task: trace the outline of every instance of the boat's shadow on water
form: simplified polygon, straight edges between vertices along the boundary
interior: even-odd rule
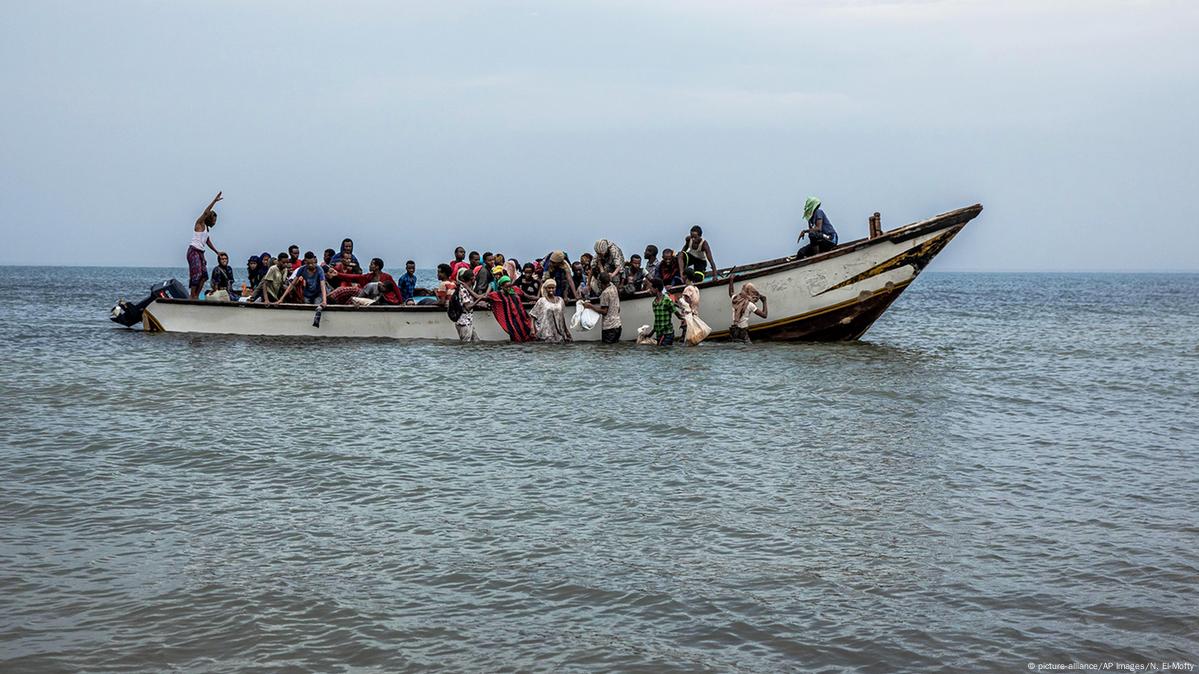
[[[936,352],[909,346],[899,346],[866,340],[826,342],[772,342],[766,341],[747,344],[723,342],[725,343],[702,344],[704,348],[716,347],[721,350],[740,353],[754,352],[769,349],[774,353],[786,354],[791,353],[802,356],[804,360],[826,357],[842,362],[860,363],[883,362],[894,364],[907,363],[914,365],[923,365],[940,360],[940,356]]]
[[[331,337],[314,340],[309,337],[152,332],[113,326],[110,333],[117,339],[152,339],[164,343],[203,348],[243,346],[274,350],[282,349],[310,351],[339,350],[348,348],[417,347],[424,349],[443,349],[449,352],[465,352],[492,351],[496,353],[543,353],[549,350],[580,350],[600,356],[606,355],[643,353],[651,357],[687,354],[691,356],[707,357],[722,353],[746,355],[768,351],[774,354],[792,353],[809,357],[828,356],[844,362],[880,362],[922,364],[938,360],[938,353],[909,346],[905,347],[867,340],[831,342],[804,342],[758,341],[748,344],[725,341],[708,341],[694,347],[677,341],[671,348],[625,342],[617,344],[604,344],[593,341],[580,341],[563,344],[494,342],[467,343],[430,339],[398,339],[374,337]]]

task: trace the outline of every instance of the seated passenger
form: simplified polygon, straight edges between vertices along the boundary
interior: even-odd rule
[[[330,281],[340,286],[329,295],[330,303],[343,304],[348,303],[353,296],[373,298],[384,304],[397,305],[405,303],[391,274],[383,271],[385,262],[377,257],[370,260],[368,272],[359,274],[339,272],[337,268],[342,265],[334,265],[329,277]]]
[[[646,289],[646,274],[642,267],[642,261],[640,255],[634,254],[629,258],[628,263],[620,279],[619,286],[619,291],[626,295],[630,295]]]
[[[454,250],[454,261],[450,263],[451,267],[451,278],[458,278],[459,271],[464,268],[469,270],[473,266],[465,260],[466,256],[466,252],[464,248],[460,246]]]
[[[450,298],[456,290],[456,284],[451,280],[449,264],[442,263],[437,266],[437,273],[438,285],[434,292],[438,305],[443,306],[447,306]]]
[[[363,271],[356,259],[351,256],[346,256],[334,263],[333,268],[343,274],[361,274]]]
[[[514,284],[521,274],[521,268],[518,261],[514,258],[506,258],[503,264],[504,273],[514,280]]]
[[[357,259],[353,254],[354,245],[352,239],[346,237],[342,242],[340,251],[335,255],[333,257],[331,261],[334,265],[339,262],[344,258],[347,258],[352,261],[354,265],[358,267],[359,271],[362,270]]]
[[[267,268],[263,266],[260,256],[250,256],[247,261],[247,277],[249,288],[252,290],[257,288],[262,279],[265,275]]]
[[[330,267],[334,264],[332,260],[336,252],[331,248],[326,248],[323,254],[323,261],[321,265],[322,269],[328,273]]]
[[[308,251],[304,257],[304,265],[298,269],[295,277],[284,292],[285,299],[298,285],[302,292],[303,302],[307,304],[318,304],[324,307],[327,303],[327,289],[325,272],[319,266],[315,253]]]
[[[808,235],[809,243],[798,250],[795,257],[802,258],[832,250],[838,244],[838,235],[820,207],[821,203],[817,197],[808,197],[805,203],[804,216],[809,228],[801,232],[797,241],[802,240],[803,236]]]
[[[283,296],[290,268],[290,256],[286,253],[280,253],[271,267],[266,273],[250,301],[255,301],[260,298],[266,303],[278,303]]]
[[[693,225],[678,256],[679,260],[679,274],[681,278],[686,279],[690,277],[686,270],[693,270],[705,273],[709,271],[715,276],[716,267],[709,243],[703,237],[702,228],[698,225]]]
[[[584,297],[585,293],[585,276],[583,263],[580,261],[571,262],[571,279],[580,299]]]
[[[474,290],[480,294],[489,292],[493,287],[493,283],[495,279],[493,271],[494,263],[494,255],[489,251],[483,254],[480,265],[472,268],[472,272],[475,278],[474,285]]]
[[[658,271],[660,263],[657,257],[659,251],[657,246],[650,244],[645,247],[643,265],[646,276],[650,279],[658,277]]]
[[[228,299],[234,284],[234,276],[232,268],[229,264],[229,257],[226,252],[222,251],[217,253],[217,264],[212,273],[212,288],[215,290],[224,290],[226,293],[225,299]]]
[[[516,285],[522,294],[527,298],[534,298],[539,297],[540,293],[541,282],[535,277],[535,266],[531,263],[525,263],[520,277]]]
[[[215,268],[211,278],[211,286],[204,299],[211,301],[230,301],[229,284],[231,276],[231,272],[226,272],[221,269],[222,262],[227,270],[228,268],[228,258],[226,253],[218,253],[218,266]]]
[[[667,248],[662,251],[662,258],[658,270],[658,277],[666,287],[677,286],[683,283],[682,277],[677,260],[672,249]]]
[[[547,255],[543,262],[543,283],[551,279],[555,280],[555,295],[571,300],[579,298],[577,286],[574,279],[572,266],[563,251],[557,250]]]
[[[416,263],[412,260],[407,260],[405,267],[405,273],[398,278],[395,282],[398,287],[403,303],[412,303],[417,280],[415,275],[416,267]]]
[[[290,269],[293,271],[299,268],[303,263],[300,254],[300,249],[298,245],[292,244],[288,249],[288,254],[290,262]]]
[[[385,277],[378,281],[369,282],[364,285],[361,290],[356,296],[363,298],[374,299],[378,305],[393,305],[397,306],[402,304],[398,286],[389,274],[381,274]]]

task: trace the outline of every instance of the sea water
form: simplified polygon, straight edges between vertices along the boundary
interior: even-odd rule
[[[1196,662],[1199,649],[1199,275],[924,274],[858,343],[723,345],[663,349],[587,344],[565,346],[259,338],[141,333],[106,320],[116,298],[141,299],[153,283],[183,270],[4,267],[0,280],[0,671],[534,671],[1021,670],[1030,664]],[[702,314],[714,327],[728,324],[727,295],[713,290],[702,297]]]

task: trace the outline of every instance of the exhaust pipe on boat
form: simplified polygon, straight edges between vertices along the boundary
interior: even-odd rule
[[[178,280],[173,278],[156,284],[152,287],[149,295],[141,301],[134,303],[129,302],[122,298],[117,303],[110,311],[110,320],[126,327],[132,327],[142,321],[145,308],[156,299],[165,298],[185,299],[189,297],[187,290]]]

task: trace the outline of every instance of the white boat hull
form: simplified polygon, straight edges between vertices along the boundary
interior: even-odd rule
[[[841,340],[858,338],[955,234],[981,211],[981,206],[971,206],[888,232],[874,239],[851,242],[825,254],[801,261],[785,258],[736,268],[737,282],[752,281],[769,299],[769,319],[752,318],[749,333],[756,339]],[[458,340],[456,329],[441,306],[375,307],[326,306],[319,327],[313,327],[314,307],[303,305],[274,305],[158,299],[145,308],[145,330],[169,332],[310,337]],[[726,278],[701,284],[700,316],[714,329],[713,338],[726,337],[731,315]],[[635,340],[639,326],[652,324],[652,297],[642,296],[621,300],[622,340]],[[473,318],[481,341],[506,341],[510,339],[488,311],[478,310]],[[599,327],[573,331],[574,341],[599,341]],[[567,310],[568,321],[575,311],[572,305]]]

